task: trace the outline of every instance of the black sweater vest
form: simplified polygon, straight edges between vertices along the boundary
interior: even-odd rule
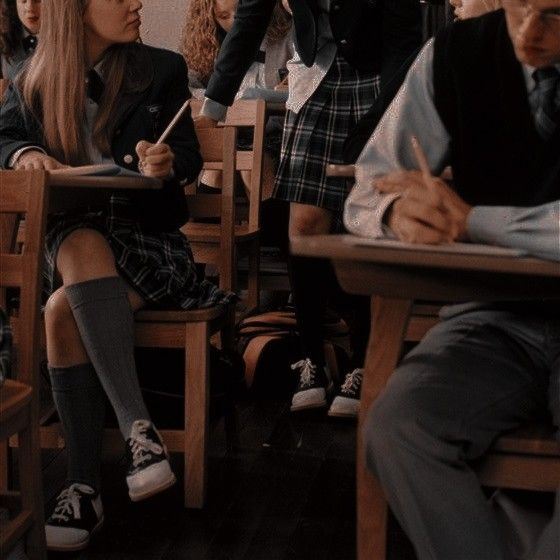
[[[434,47],[434,91],[436,107],[451,138],[451,160],[456,191],[471,205],[484,205],[533,206],[560,198],[560,126],[550,140],[543,142],[534,128],[522,67],[515,57],[513,47],[507,31],[504,14],[501,10],[479,18],[458,22],[446,28],[436,37]]]

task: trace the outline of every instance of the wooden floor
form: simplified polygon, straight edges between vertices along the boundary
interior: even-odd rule
[[[225,435],[220,421],[212,427],[208,504],[203,511],[183,510],[179,486],[149,500],[134,504],[128,498],[124,476],[124,465],[120,457],[104,458],[102,498],[105,510],[105,527],[93,540],[88,550],[76,555],[51,554],[48,558],[111,559],[268,560],[349,560],[355,558],[355,423],[329,419],[324,412],[290,415],[287,403],[260,402],[240,405],[240,447],[235,451],[226,452]],[[46,454],[44,470],[47,498],[51,503],[64,478],[65,452]],[[181,472],[181,456],[173,458],[177,473]]]

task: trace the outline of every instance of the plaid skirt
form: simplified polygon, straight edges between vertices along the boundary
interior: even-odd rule
[[[330,210],[337,215],[341,215],[347,192],[345,178],[326,177],[326,165],[343,163],[343,148],[344,142],[350,131],[373,104],[379,92],[379,76],[358,71],[351,66],[338,54],[330,69],[318,88],[297,114],[288,111],[285,121],[279,167],[277,173],[274,197],[286,201],[312,205]]]
[[[107,239],[115,257],[118,272],[151,306],[184,309],[204,308],[235,301],[237,295],[219,289],[213,284],[198,275],[191,249],[185,236],[178,230],[167,232],[144,231],[137,222],[127,217],[130,209],[130,202],[125,197],[111,196],[107,211],[53,215],[47,225],[43,290],[45,301],[61,284],[56,269],[56,257],[62,241],[73,231],[86,228],[98,231]]]

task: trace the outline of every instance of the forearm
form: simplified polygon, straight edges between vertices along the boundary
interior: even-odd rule
[[[496,207],[480,206],[474,207],[469,215],[467,223],[468,235],[473,242],[477,242],[509,247],[525,250],[532,255],[551,260],[560,261],[560,200],[539,206],[527,208],[523,207]]]
[[[276,2],[275,0],[241,0],[238,6],[233,27],[228,33],[221,47],[215,65],[215,69],[209,81],[206,91],[206,97],[222,105],[229,106],[233,101],[245,74],[252,63],[264,37]]]

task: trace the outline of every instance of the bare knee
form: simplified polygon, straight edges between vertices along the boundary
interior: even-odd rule
[[[290,206],[290,237],[306,235],[311,235],[329,233],[332,220],[332,213],[328,210],[310,205],[304,204],[292,203]]]
[[[51,295],[47,301],[44,312],[45,318],[45,323],[48,335],[61,336],[67,335],[69,331],[75,329],[75,321],[63,288],[60,288]]]
[[[108,242],[102,234],[92,229],[78,229],[66,237],[61,244],[57,256],[57,268],[63,279],[65,285],[97,278],[116,275],[116,269],[114,256]]]

